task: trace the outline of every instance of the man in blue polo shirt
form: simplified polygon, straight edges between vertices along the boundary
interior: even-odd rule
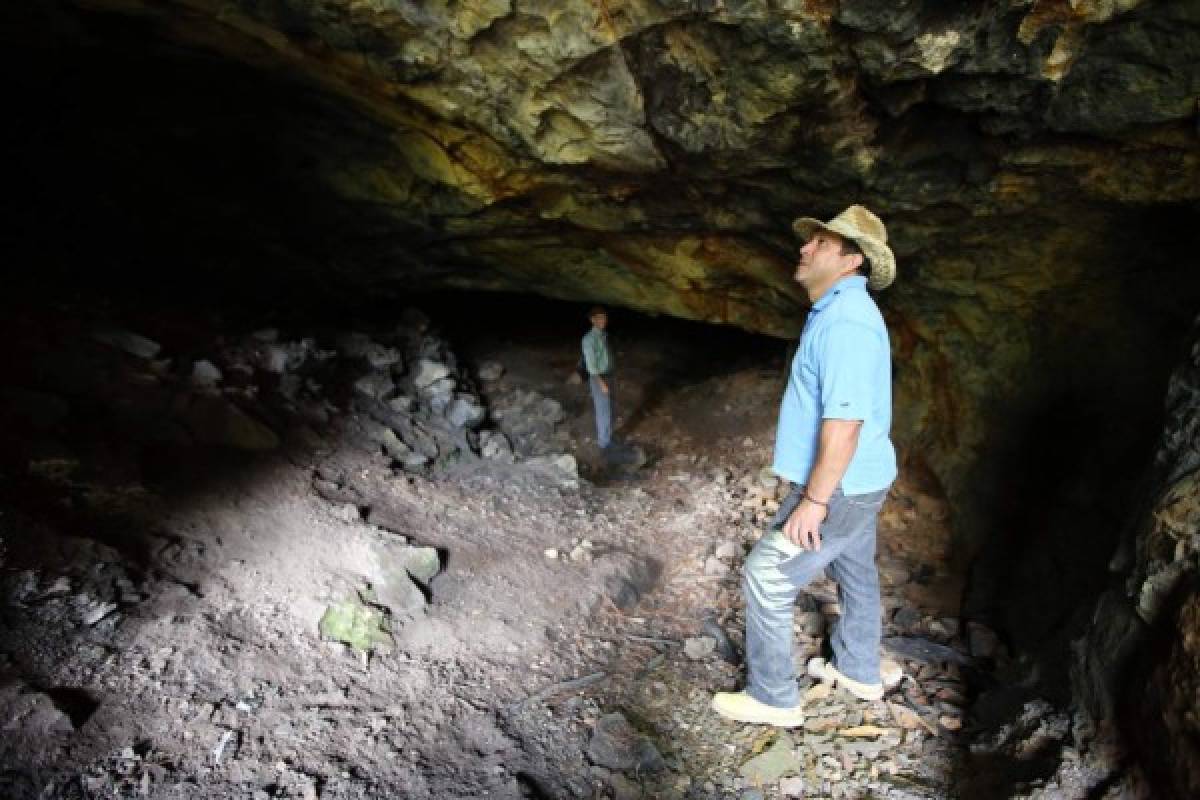
[[[738,721],[792,727],[803,724],[792,654],[793,605],[799,591],[825,570],[838,585],[841,616],[831,631],[832,660],[812,659],[807,671],[823,681],[837,683],[861,699],[876,700],[884,694],[880,670],[881,606],[875,559],[877,514],[897,473],[895,452],[889,437],[891,418],[891,362],[888,335],[881,314],[866,289],[882,290],[894,281],[896,266],[883,223],[867,209],[856,204],[826,223],[810,218],[797,219],[792,227],[805,240],[793,278],[805,289],[812,304],[791,368],[780,411],[773,469],[794,486],[765,535],[745,561],[743,587],[746,603],[747,685],[745,691],[715,694],[712,707],[721,715]]]

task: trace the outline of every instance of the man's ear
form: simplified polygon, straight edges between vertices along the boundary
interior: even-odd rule
[[[864,255],[860,253],[853,253],[848,255],[852,259],[853,265],[853,270],[857,270],[861,267],[864,262]]]

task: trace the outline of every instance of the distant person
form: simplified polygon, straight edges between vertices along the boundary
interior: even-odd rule
[[[895,452],[889,437],[891,418],[891,360],[888,334],[882,316],[867,289],[881,290],[893,283],[896,267],[883,222],[866,208],[855,204],[827,223],[810,218],[796,219],[792,228],[805,240],[793,275],[812,303],[789,374],[778,421],[773,470],[794,485],[766,535],[758,542],[744,564],[743,590],[746,604],[747,685],[743,692],[715,694],[712,705],[717,714],[739,721],[789,727],[804,723],[792,656],[794,603],[799,591],[825,570],[837,584],[842,614],[831,630],[832,660],[816,658],[808,663],[809,675],[840,685],[862,700],[876,700],[883,695],[880,659],[881,613],[879,581],[875,561],[877,516],[897,472]]]
[[[581,343],[583,360],[588,377],[589,388],[593,402],[598,447],[608,460],[612,461],[616,451],[613,439],[613,360],[607,337],[608,316],[604,307],[596,306],[589,311],[589,317],[592,327],[584,336]]]

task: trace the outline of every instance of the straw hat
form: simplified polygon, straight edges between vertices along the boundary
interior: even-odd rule
[[[871,268],[868,284],[871,289],[880,290],[887,288],[894,281],[896,272],[895,256],[887,244],[887,234],[885,226],[876,215],[863,206],[853,204],[827,223],[810,217],[797,218],[793,223],[793,229],[801,238],[808,240],[818,228],[835,233],[856,243],[870,262]]]

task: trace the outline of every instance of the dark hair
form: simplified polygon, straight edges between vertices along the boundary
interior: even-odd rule
[[[862,262],[856,271],[856,273],[869,279],[871,274],[871,263],[857,243],[851,239],[845,237],[841,237],[841,251],[842,255],[858,255],[862,257]]]
[[[607,316],[607,310],[602,306],[594,306],[589,310],[588,315],[589,319],[593,318],[599,315],[603,315]]]

